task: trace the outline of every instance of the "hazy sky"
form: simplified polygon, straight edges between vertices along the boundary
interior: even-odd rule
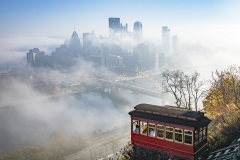
[[[129,1],[125,0],[91,0],[87,1],[67,0],[58,1],[40,0],[0,0],[0,37],[39,37],[62,36],[71,36],[75,24],[76,31],[80,36],[84,32],[91,32],[93,29],[97,35],[108,36],[108,17],[120,17],[123,24],[128,23],[129,27],[129,31],[133,31],[133,26],[134,22],[139,21],[143,23],[143,38],[148,39],[161,39],[161,27],[167,25],[171,29],[172,33],[177,35],[182,39],[188,41],[199,41],[203,43],[208,41],[220,46],[224,41],[239,41],[240,33],[238,31],[240,27],[240,22],[239,17],[240,13],[239,8],[240,2],[227,0],[203,0],[199,1],[179,0],[133,0]]]

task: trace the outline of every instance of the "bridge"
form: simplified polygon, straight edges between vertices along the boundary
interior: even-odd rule
[[[82,77],[79,79],[95,79],[96,81],[101,83],[101,87],[104,88],[119,88],[133,91],[134,92],[143,94],[151,96],[158,98],[162,98],[164,96],[162,88],[162,82],[154,75],[157,75],[162,74],[158,72],[153,74],[148,72],[140,71],[127,71],[129,72],[125,72],[118,76],[113,80],[99,78],[93,77]],[[143,87],[142,85],[144,80],[147,80],[148,85],[150,81],[151,85],[150,88]]]
[[[161,81],[157,78],[156,79],[155,75],[159,75],[161,73],[154,73],[152,74],[148,72],[138,71],[130,71],[122,74],[117,77],[113,80],[104,79],[93,77],[79,77],[75,79],[92,79],[96,80],[99,84],[94,88],[96,90],[100,88],[106,88],[111,87],[116,88],[120,88],[133,91],[134,92],[143,94],[151,96],[158,98],[163,98],[164,95],[162,89],[161,85]],[[14,106],[28,103],[38,101],[54,98],[83,92],[89,91],[85,88],[77,89],[71,89],[72,86],[81,86],[81,83],[75,83],[71,85],[70,85],[68,89],[64,91],[51,95],[46,95],[35,97],[33,97],[16,101],[12,101],[6,104],[0,104],[0,107]],[[137,81],[146,79],[153,85],[153,88],[148,88],[140,86],[142,84],[138,82],[137,83],[136,85],[136,80]],[[56,81],[59,83],[64,79],[59,79],[53,78],[55,79],[49,79],[49,81]],[[132,84],[133,81],[135,84]],[[164,97],[165,99],[168,97]]]
[[[117,81],[112,81],[101,79],[97,79],[102,82],[102,87],[111,87],[120,88],[133,91],[137,93],[145,94],[151,96],[158,98],[162,98],[164,94],[159,90],[154,90],[141,87],[129,84],[124,83]]]

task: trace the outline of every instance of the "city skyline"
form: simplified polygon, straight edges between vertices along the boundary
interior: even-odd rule
[[[129,2],[125,1],[103,1],[99,2],[94,0],[86,2],[68,1],[62,1],[58,3],[46,1],[24,1],[24,3],[17,1],[3,1],[1,2],[0,13],[1,11],[0,20],[0,33],[1,37],[34,37],[69,36],[72,32],[74,24],[78,34],[81,35],[86,32],[91,32],[93,31],[98,35],[108,36],[108,17],[120,17],[123,24],[128,23],[128,30],[133,33],[133,25],[136,21],[140,21],[144,26],[143,33],[143,40],[148,40],[152,39],[161,40],[161,26],[169,26],[173,32],[184,40],[192,40],[202,42],[216,40],[215,44],[219,45],[228,40],[238,39],[239,35],[236,31],[240,24],[237,18],[239,12],[236,6],[240,3],[235,1],[204,1],[198,2],[180,1],[151,1],[151,3],[144,1],[133,1]]]
[[[49,56],[56,48],[65,43],[69,43],[72,34],[75,29],[80,39],[81,44],[83,47],[83,33],[94,33],[98,38],[101,34],[104,38],[109,38],[109,18],[113,17],[120,18],[122,25],[127,24],[128,31],[133,33],[134,29],[134,23],[138,21],[142,23],[143,27],[142,32],[142,42],[149,44],[154,43],[161,51],[162,41],[162,26],[168,26],[171,30],[172,36],[176,35],[175,39],[177,43],[171,43],[181,49],[178,53],[183,54],[187,57],[184,61],[188,61],[187,65],[198,70],[205,72],[206,68],[213,70],[218,67],[228,66],[237,63],[238,52],[240,48],[240,34],[238,31],[240,24],[237,16],[239,12],[237,8],[239,2],[233,1],[203,1],[199,2],[177,1],[152,1],[151,3],[144,1],[132,1],[128,3],[125,1],[102,1],[104,2],[92,1],[84,2],[70,1],[52,2],[44,3],[44,1],[24,1],[23,4],[13,0],[11,1],[1,1],[0,10],[0,48],[1,46],[0,54],[1,64],[7,63],[13,61],[25,59],[26,53],[32,48],[38,48]],[[129,51],[128,45],[133,42],[127,40],[124,44]],[[204,68],[200,67],[203,63],[206,64]],[[206,62],[206,56],[210,57]]]

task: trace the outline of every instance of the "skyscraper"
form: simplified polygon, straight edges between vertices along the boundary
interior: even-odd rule
[[[116,29],[120,29],[120,18],[111,18],[113,17],[109,18],[109,28],[115,30]]]
[[[35,68],[36,58],[36,53],[32,50],[30,50],[27,54],[27,64],[29,73],[33,74],[31,73],[33,73],[34,66]]]
[[[26,55],[27,55],[27,65],[29,73],[33,73],[34,72],[34,68],[39,67],[44,65],[45,61],[44,62],[45,58],[45,53],[43,51],[39,52],[41,51],[37,48],[33,48],[35,49],[31,49]]]
[[[163,26],[162,29],[162,54],[163,52],[166,56],[170,56],[172,55],[172,51],[171,38],[171,34],[170,30],[167,26]]]
[[[71,37],[70,42],[70,47],[75,48],[80,48],[81,44],[80,46],[80,40],[77,33],[75,32],[77,31],[74,31]]]
[[[140,44],[134,48],[134,54],[138,55],[138,63],[140,64],[138,64],[140,68],[140,70],[146,71],[149,70],[150,60],[149,45],[144,44]]]
[[[141,43],[142,41],[142,23],[137,21],[137,22],[134,23],[134,39],[137,44]]]
[[[109,38],[114,38],[115,34],[122,31],[121,30],[120,18],[111,18],[113,17],[109,18]]]
[[[173,55],[178,53],[178,49],[179,41],[177,36],[175,34],[172,38],[172,53]]]
[[[96,33],[95,35],[94,31],[91,33],[83,33],[83,47],[86,48],[90,48],[91,47],[93,42],[96,37]]]

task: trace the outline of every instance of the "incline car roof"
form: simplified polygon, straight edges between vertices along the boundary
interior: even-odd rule
[[[200,112],[192,111],[185,109],[169,106],[159,106],[147,104],[140,104],[138,105],[133,108],[137,109],[130,112],[129,113],[131,116],[136,117],[152,120],[163,122],[193,127],[195,128],[206,127],[211,121],[211,120],[204,116],[204,114]]]
[[[171,115],[176,116],[181,116],[191,118],[197,118],[195,119],[202,117],[203,115],[203,113],[189,110],[185,108],[181,108],[172,106],[166,106],[168,105],[162,106],[160,106],[148,104],[140,104],[136,106],[135,105],[134,109],[138,110],[154,112],[159,113]]]

